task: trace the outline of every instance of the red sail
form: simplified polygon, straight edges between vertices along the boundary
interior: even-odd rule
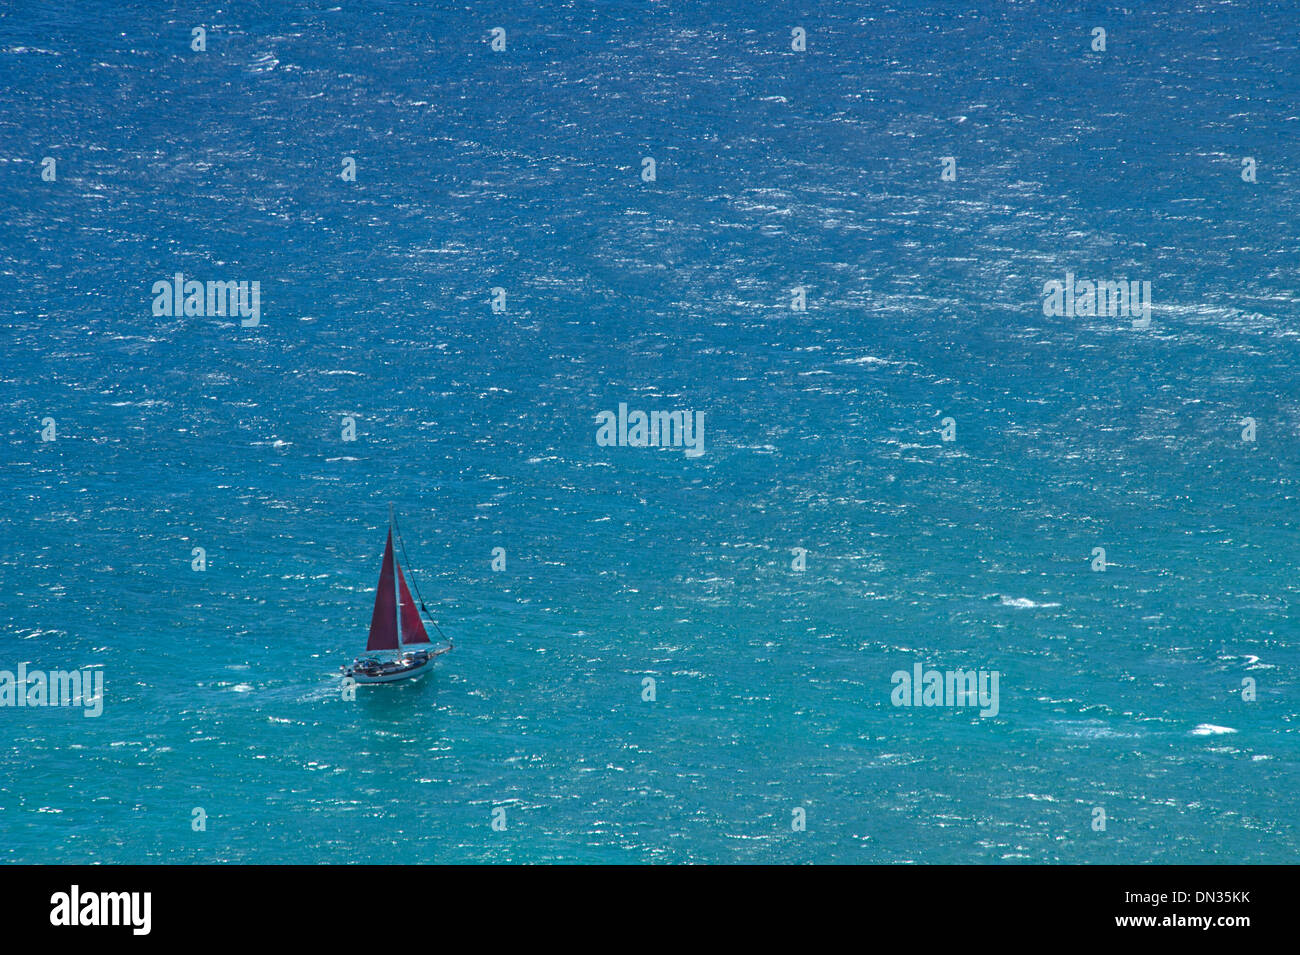
[[[403,644],[430,643],[429,638],[420,617],[418,609],[407,586],[404,575],[398,563],[397,571],[401,603],[401,635]]]
[[[367,647],[367,651],[390,650],[398,649],[396,598],[394,588],[394,560],[392,542],[392,534],[390,529],[385,549],[375,602]],[[403,581],[403,591],[405,594],[405,586]]]

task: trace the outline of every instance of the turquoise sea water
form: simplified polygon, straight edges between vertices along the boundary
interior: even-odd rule
[[[1295,12],[1269,5],[845,4],[195,5],[97,2],[0,11],[0,293],[6,306],[0,365],[0,670],[103,668],[103,710],[0,707],[0,859],[12,862],[1293,862],[1300,847],[1297,633],[1300,428],[1297,202],[1300,118]],[[365,644],[390,501],[397,507],[416,580],[455,650],[421,681],[341,695],[337,673]],[[1066,275],[1151,281],[1153,320],[1043,316],[1043,283]],[[595,415],[618,407],[704,412],[706,452],[597,446]],[[999,712],[891,705],[892,673],[914,666],[1000,672]],[[152,285],[174,275],[261,283],[260,324],[213,316],[154,316]]]

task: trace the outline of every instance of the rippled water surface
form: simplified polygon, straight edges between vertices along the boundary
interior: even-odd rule
[[[0,361],[0,670],[103,668],[103,716],[71,708],[0,708],[0,860],[71,862],[1290,862],[1298,852],[1297,623],[1300,427],[1297,203],[1300,117],[1295,12],[1265,3],[1203,3],[1160,9],[1017,3],[991,5],[663,3],[181,7],[98,2],[18,5],[0,14],[0,293],[5,303]],[[340,695],[337,671],[364,646],[390,500],[397,506],[415,578],[455,650],[421,681]],[[619,406],[705,413],[705,453],[597,446],[595,415]],[[1153,321],[1043,315],[1043,285],[1066,275],[1151,281]],[[892,673],[914,666],[999,671],[999,711],[891,705]],[[261,282],[260,324],[216,316],[154,316],[151,286],[173,276]],[[1092,26],[1107,28],[1107,51],[1090,50]],[[206,52],[190,49],[192,27],[206,26]]]

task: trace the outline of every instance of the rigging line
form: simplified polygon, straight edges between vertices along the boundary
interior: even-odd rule
[[[440,637],[450,644],[451,640],[444,635],[425,605],[414,574],[412,570],[410,575],[412,584],[420,604],[420,608],[424,613]],[[403,560],[406,564],[408,571],[412,569],[404,545],[404,541],[394,513],[393,519],[394,527],[397,533],[402,553]]]

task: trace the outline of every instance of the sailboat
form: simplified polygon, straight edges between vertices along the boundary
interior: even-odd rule
[[[395,559],[393,539],[395,529],[405,559],[405,548],[390,504],[390,522],[365,654],[344,670],[343,675],[361,683],[393,682],[418,676],[432,668],[435,657],[452,649],[451,641],[444,647],[434,650],[408,586],[400,563]],[[419,608],[428,613],[421,598]],[[438,626],[430,619],[436,631]]]

